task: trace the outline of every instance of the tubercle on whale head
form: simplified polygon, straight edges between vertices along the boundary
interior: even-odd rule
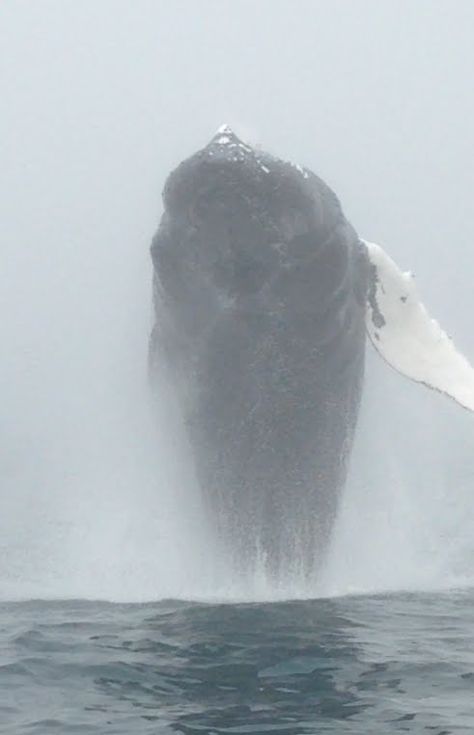
[[[238,137],[231,127],[226,123],[224,123],[217,129],[212,139],[213,140],[223,138],[222,144],[226,144],[230,140],[234,139],[239,142],[242,142]]]
[[[236,144],[241,146],[250,150],[254,148],[251,144],[243,140],[234,130],[231,126],[225,123],[218,127],[211,139],[209,145],[214,142],[216,142],[222,145]]]

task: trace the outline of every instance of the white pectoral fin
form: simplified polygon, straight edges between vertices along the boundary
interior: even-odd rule
[[[409,273],[403,273],[378,244],[363,241],[366,246],[373,273],[373,277],[370,284],[366,320],[366,328],[372,343],[381,356],[396,370],[411,379],[446,394],[467,409],[474,411],[474,369],[463,355],[457,351],[452,341],[441,328],[436,320],[432,319],[418,296],[413,276]]]

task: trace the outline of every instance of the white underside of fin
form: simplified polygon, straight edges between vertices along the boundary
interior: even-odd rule
[[[432,319],[418,296],[413,276],[409,273],[403,273],[378,244],[363,241],[367,248],[370,261],[374,268],[375,282],[369,291],[366,325],[371,342],[383,358],[395,369],[409,378],[447,395],[469,410],[474,411],[474,369],[463,355],[457,351],[452,341],[441,328],[436,320]]]

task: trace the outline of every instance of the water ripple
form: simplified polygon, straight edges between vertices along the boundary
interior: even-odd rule
[[[262,604],[214,605],[167,601],[162,603],[133,605],[73,601],[12,603],[0,605],[0,733],[47,735],[51,733],[214,733],[285,733],[292,735],[311,733],[423,733],[437,735],[474,732],[474,595],[467,591],[448,594],[407,594]]]

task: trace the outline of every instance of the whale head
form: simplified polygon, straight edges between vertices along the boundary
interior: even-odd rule
[[[153,250],[157,259],[167,260],[166,242],[170,237],[182,252],[186,251],[194,266],[223,297],[239,299],[258,294],[284,272],[290,273],[293,268],[319,270],[320,288],[312,294],[315,308],[324,307],[327,294],[334,290],[347,265],[347,243],[338,236],[338,227],[346,224],[337,198],[322,181],[307,169],[281,160],[241,141],[228,125],[220,127],[207,145],[176,168],[166,182],[163,198],[165,213],[162,230],[164,247],[160,247],[160,232],[155,240]],[[316,260],[324,249],[326,255],[316,264]],[[314,276],[310,287],[314,291]],[[299,301],[295,292],[293,300]]]

